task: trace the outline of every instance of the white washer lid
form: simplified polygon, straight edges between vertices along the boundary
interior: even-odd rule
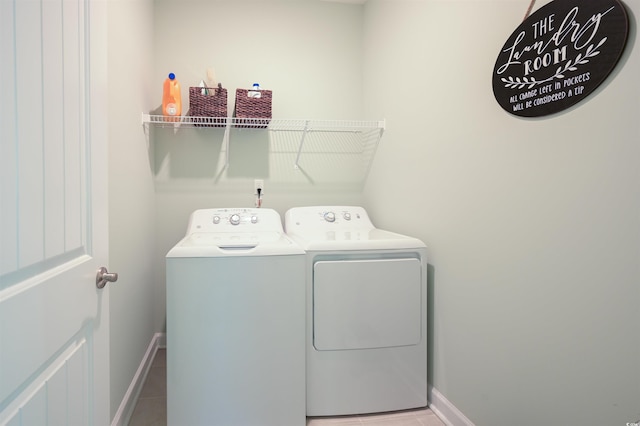
[[[172,248],[167,255],[168,258],[183,257],[220,257],[293,255],[304,254],[304,250],[290,238],[283,234],[268,233],[245,233],[235,234],[195,233],[185,237]]]
[[[275,210],[269,209],[247,208],[222,208],[218,209],[204,209],[196,210],[191,214],[187,228],[186,236],[175,245],[168,253],[166,257],[211,257],[244,256],[283,255],[303,254],[304,252],[293,240],[284,234],[280,216]]]

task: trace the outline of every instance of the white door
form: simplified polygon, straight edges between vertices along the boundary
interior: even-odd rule
[[[109,407],[108,286],[100,291],[95,284],[97,268],[107,265],[106,134],[106,2],[89,0],[0,0],[0,425],[108,425]]]

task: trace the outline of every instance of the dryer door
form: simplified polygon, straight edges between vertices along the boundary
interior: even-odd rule
[[[367,349],[414,345],[419,343],[422,337],[421,310],[426,308],[422,304],[421,284],[422,274],[420,261],[414,257],[404,259],[384,259],[319,261],[314,264],[313,293],[313,331],[314,347],[318,350],[334,350]]]

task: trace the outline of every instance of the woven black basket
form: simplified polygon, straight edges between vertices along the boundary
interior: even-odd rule
[[[249,92],[256,90],[240,89],[236,89],[236,97],[234,115],[236,118],[236,127],[247,128],[266,128],[270,122],[272,115],[272,92],[269,90],[257,90],[261,93],[259,98],[248,96]]]
[[[188,114],[192,123],[199,127],[225,127],[227,118],[227,89],[222,88],[220,83],[217,88],[189,87],[189,110]]]

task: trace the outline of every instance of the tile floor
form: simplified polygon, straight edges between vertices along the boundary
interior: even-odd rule
[[[159,349],[154,359],[128,426],[162,426],[167,424],[166,413],[166,349]],[[307,419],[307,426],[435,426],[446,426],[430,409],[420,409],[375,415],[346,416],[327,418],[316,417]]]
[[[156,354],[138,399],[136,406],[129,422],[129,426],[163,426],[167,424],[167,412],[166,405],[167,401],[166,394],[166,349],[159,349]]]

